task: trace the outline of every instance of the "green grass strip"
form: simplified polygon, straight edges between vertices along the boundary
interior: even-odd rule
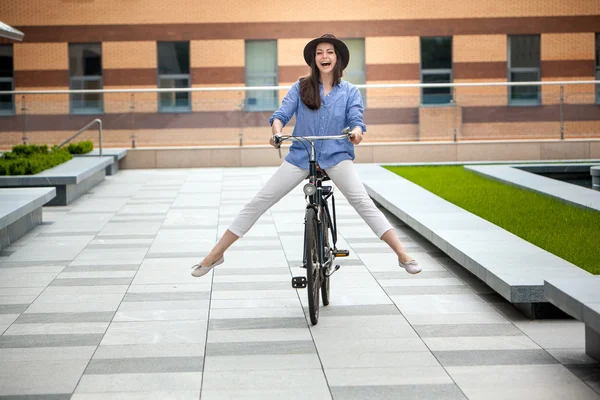
[[[452,203],[506,230],[539,247],[568,261],[593,274],[600,274],[600,253],[599,249],[600,231],[600,212],[581,208],[567,204],[547,196],[496,181],[479,175],[460,166],[434,166],[394,167],[388,166],[387,169],[407,179]]]

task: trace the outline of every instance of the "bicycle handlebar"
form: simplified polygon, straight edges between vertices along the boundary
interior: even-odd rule
[[[351,136],[350,129],[351,128],[347,127],[342,130],[342,134],[338,135],[330,136],[282,136],[277,134],[273,136],[274,144],[279,145],[285,140],[300,141],[307,140],[312,142],[318,140],[338,140],[347,138]]]

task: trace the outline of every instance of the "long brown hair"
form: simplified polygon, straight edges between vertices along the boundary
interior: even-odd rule
[[[303,103],[311,110],[316,110],[320,108],[321,102],[319,86],[320,82],[320,72],[313,57],[310,65],[311,71],[309,75],[300,78],[300,95]],[[343,75],[342,61],[338,51],[334,45],[334,49],[336,56],[336,63],[333,70],[333,85],[339,84]]]

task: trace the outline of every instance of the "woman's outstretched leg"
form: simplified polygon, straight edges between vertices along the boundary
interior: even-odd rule
[[[239,236],[236,235],[228,229],[227,229],[215,246],[211,250],[207,256],[202,260],[201,265],[205,266],[209,266],[219,260],[223,257],[225,252],[233,243],[239,239]]]
[[[261,215],[299,184],[308,175],[306,171],[285,161],[284,162],[250,202],[246,204],[217,243],[201,263],[194,265],[192,274],[195,276],[200,276],[210,271],[210,268],[216,263],[221,263],[225,251],[238,239],[244,236],[251,228]]]
[[[375,205],[363,185],[352,161],[347,160],[339,163],[333,167],[329,168],[326,172],[348,201],[379,238],[389,245],[392,250],[396,253],[401,267],[405,268],[410,273],[418,273],[421,269],[412,256],[410,256],[396,234],[392,226],[382,213]]]

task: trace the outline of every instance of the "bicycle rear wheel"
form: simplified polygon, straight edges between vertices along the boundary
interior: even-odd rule
[[[305,238],[304,238],[307,281],[307,288],[309,312],[311,322],[314,326],[318,323],[319,311],[319,302],[320,282],[319,259],[317,249],[317,220],[315,210],[309,207],[306,212],[305,223]]]

